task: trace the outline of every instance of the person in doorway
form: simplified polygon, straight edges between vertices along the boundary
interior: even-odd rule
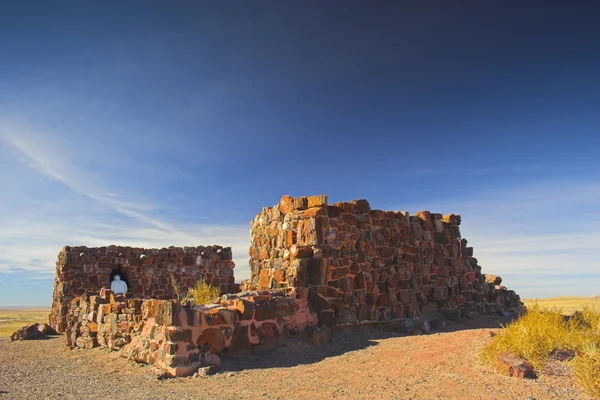
[[[128,288],[126,282],[122,281],[119,275],[115,275],[113,280],[111,284],[111,290],[116,294],[124,294],[126,293]]]

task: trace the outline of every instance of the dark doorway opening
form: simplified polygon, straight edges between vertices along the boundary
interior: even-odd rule
[[[120,266],[118,267],[113,269],[110,275],[110,282],[111,284],[113,280],[115,275],[119,275],[121,280],[125,282],[129,288],[129,283],[125,272]]]

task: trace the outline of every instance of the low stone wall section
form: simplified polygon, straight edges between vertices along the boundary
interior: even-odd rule
[[[52,310],[49,320],[51,326],[60,332],[64,332],[67,324],[66,319],[71,301],[85,293],[97,293],[103,288],[110,288],[112,276],[117,273],[127,282],[129,298],[168,300],[184,296],[199,280],[219,288],[224,293],[237,291],[233,273],[235,265],[232,259],[231,247],[214,246],[183,247],[172,247],[160,249],[147,249],[116,246],[89,248],[84,246],[74,247],[65,246],[58,255],[54,287]]]
[[[115,296],[108,290],[104,290],[97,296],[83,296],[72,300],[65,337],[69,347],[90,348],[97,346],[120,351],[124,356],[136,361],[154,365],[172,376],[184,376],[193,374],[199,367],[218,364],[218,354],[226,349],[230,351],[243,351],[254,345],[271,343],[281,337],[298,335],[308,327],[317,325],[317,316],[309,310],[307,296],[301,291],[270,291],[250,292],[224,296],[220,303],[197,306],[192,304],[182,305],[174,300],[152,300],[126,299],[122,296]]]

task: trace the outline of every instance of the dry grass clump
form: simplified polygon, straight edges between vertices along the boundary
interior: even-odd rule
[[[207,284],[203,281],[198,281],[196,285],[188,290],[188,295],[187,293],[186,299],[194,299],[197,305],[205,304],[210,303],[214,301],[219,297],[220,293],[220,289]]]
[[[177,283],[177,281],[175,276],[173,273],[169,272],[169,275],[170,279],[169,279],[171,287],[177,299],[180,299],[180,295],[179,286]]]
[[[590,343],[584,350],[580,351],[574,360],[574,370],[576,378],[584,389],[586,393],[594,398],[600,399],[600,347],[594,343]]]
[[[505,350],[528,360],[536,370],[542,369],[548,358],[554,352],[565,351],[577,354],[573,362],[574,372],[581,385],[591,396],[600,398],[600,312],[594,309],[584,307],[582,311],[575,313],[570,319],[566,320],[559,309],[544,309],[535,304],[527,308],[526,314],[519,319],[510,323],[492,339],[491,343],[483,350],[482,356],[485,361],[493,363],[497,355]]]

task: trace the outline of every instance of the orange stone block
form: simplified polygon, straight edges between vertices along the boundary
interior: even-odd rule
[[[326,208],[322,207],[313,207],[303,211],[302,216],[304,218],[314,218],[314,217],[327,214]]]
[[[296,197],[298,198],[294,198],[294,208],[297,210],[303,210],[308,208],[308,202],[307,197]]]
[[[262,269],[260,272],[260,284],[262,288],[267,288],[269,285],[269,270],[267,269]]]
[[[281,283],[285,281],[285,270],[281,269],[279,269],[274,271],[273,276],[276,281],[276,282]]]
[[[284,195],[281,199],[279,203],[279,208],[282,213],[286,214],[294,210],[294,198],[288,195]]]
[[[290,249],[290,253],[293,257],[302,258],[306,258],[311,257],[314,253],[313,249],[309,246],[305,246],[293,245]]]
[[[269,259],[269,254],[268,250],[264,247],[260,249],[259,254],[259,260]]]
[[[238,299],[235,300],[235,305],[234,305],[237,310],[240,314],[244,314],[245,308],[244,302],[242,300]]]
[[[324,195],[309,196],[308,199],[308,206],[309,208],[316,207],[323,207],[327,205],[327,196],[323,194]]]
[[[293,245],[294,241],[294,232],[291,230],[287,230],[285,236],[285,246],[289,248],[290,247]]]
[[[277,221],[273,221],[269,226],[269,237],[272,238],[276,237],[279,233],[278,228],[278,223]]]
[[[340,202],[336,204],[342,211],[342,212],[349,213],[356,213],[357,206],[355,204],[344,202]]]
[[[461,222],[461,216],[457,214],[449,214],[445,216],[444,216],[442,220],[444,222],[448,223],[452,225],[459,225]]]
[[[535,376],[533,368],[526,360],[514,354],[506,352],[503,352],[496,357],[495,368],[500,374],[512,377],[521,378],[534,378]]]
[[[210,349],[210,351],[214,354],[220,353],[225,347],[225,338],[221,331],[217,329],[211,328],[203,332],[197,341],[197,345],[200,347],[206,344]]]
[[[310,237],[311,221],[309,220],[302,220],[304,221],[299,221],[297,228],[297,233],[296,242],[299,244],[305,245],[309,243]]]
[[[434,228],[431,217],[431,213],[425,210],[415,213],[415,217],[416,216],[425,221],[426,223],[427,230],[432,230],[433,232]]]

